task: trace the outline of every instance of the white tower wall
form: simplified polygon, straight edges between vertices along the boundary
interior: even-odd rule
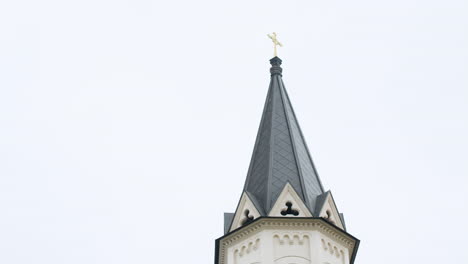
[[[351,263],[351,256],[353,251],[357,245],[356,239],[345,233],[339,229],[320,219],[308,218],[309,219],[273,218],[262,218],[253,223],[230,234],[220,239],[220,247],[219,264],[334,264],[347,264]]]

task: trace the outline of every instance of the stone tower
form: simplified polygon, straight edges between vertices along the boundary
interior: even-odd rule
[[[324,191],[292,107],[282,79],[281,59],[275,56],[271,61],[271,81],[244,188],[235,213],[225,213],[225,235],[216,240],[215,264],[349,264],[354,262],[359,243],[358,239],[347,233],[343,216],[338,210],[330,191]]]

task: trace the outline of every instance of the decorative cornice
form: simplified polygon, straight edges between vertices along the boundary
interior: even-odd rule
[[[285,227],[294,228],[303,228],[309,231],[317,230],[333,238],[338,241],[344,246],[348,248],[350,253],[351,263],[356,252],[359,240],[342,230],[332,225],[321,218],[279,217],[261,217],[244,227],[238,229],[218,239],[219,243],[219,260],[218,264],[222,264],[226,263],[226,247],[233,244],[243,238],[249,236],[254,235],[264,230],[268,230],[271,228]]]

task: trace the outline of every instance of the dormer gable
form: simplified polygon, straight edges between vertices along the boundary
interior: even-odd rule
[[[269,213],[268,216],[275,217],[285,216],[286,217],[291,217],[295,216],[300,217],[312,217],[310,210],[306,206],[302,200],[294,189],[289,182],[283,187],[283,189]]]
[[[315,210],[315,216],[317,217],[321,217],[343,230],[345,230],[344,224],[342,218],[339,213],[335,203],[332,195],[330,191],[327,191],[327,192],[319,196],[317,200],[317,206]]]
[[[246,192],[244,192],[241,197],[239,204],[234,215],[234,217],[230,227],[229,231],[232,231],[251,222],[255,219],[259,217],[260,217],[260,215],[259,211],[249,196]]]

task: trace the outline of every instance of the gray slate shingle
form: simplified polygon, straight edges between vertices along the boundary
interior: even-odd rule
[[[244,188],[249,194],[255,197],[260,210],[268,214],[285,185],[289,182],[304,202],[311,212],[315,211],[317,196],[325,193],[313,163],[296,117],[283,83],[282,76],[281,59],[276,57],[270,60],[271,66],[271,80],[267,97],[247,177]]]

